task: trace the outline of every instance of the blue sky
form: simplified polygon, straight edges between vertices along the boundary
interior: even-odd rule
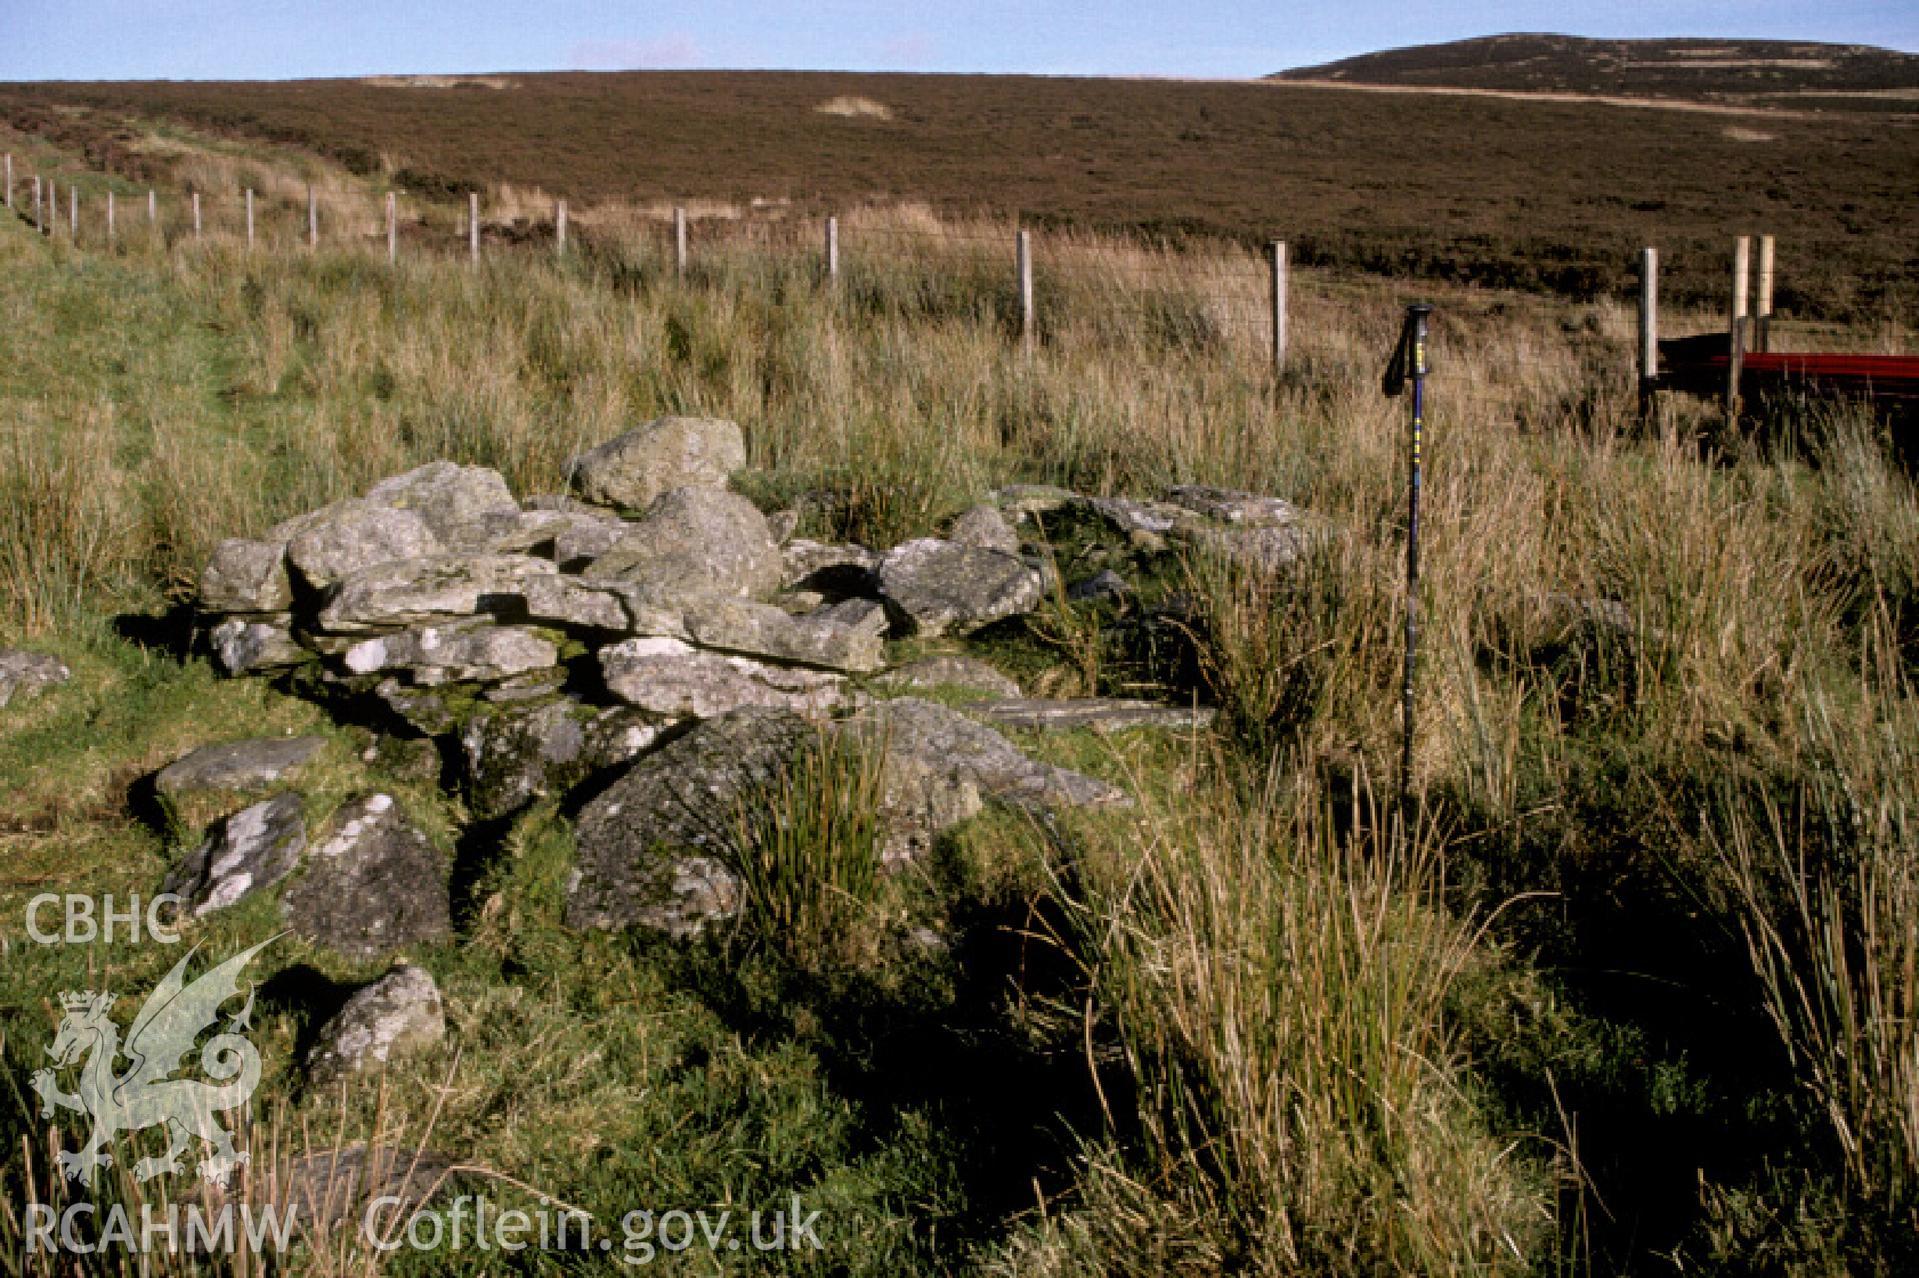
[[[1562,31],[1595,36],[1736,35],[1879,44],[1919,52],[1919,4],[1912,0],[1614,0],[1602,8],[1519,0],[1469,0],[1436,4],[1404,0],[1266,0],[1265,4],[1214,0],[996,0],[909,4],[871,0],[710,0],[701,4],[626,0],[0,0],[0,79],[247,78],[520,70],[719,67],[1244,77],[1381,48],[1510,31]]]

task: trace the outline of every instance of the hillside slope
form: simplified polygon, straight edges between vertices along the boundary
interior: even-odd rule
[[[1919,294],[1919,265],[1909,237],[1919,135],[1901,116],[1771,111],[1735,119],[1586,102],[1373,93],[1269,82],[1159,82],[1031,77],[665,72],[489,76],[455,84],[355,81],[0,85],[0,135],[55,143],[123,176],[180,184],[173,134],[183,127],[255,147],[265,141],[305,148],[412,196],[462,197],[467,190],[537,192],[589,201],[783,208],[807,216],[869,204],[924,203],[941,212],[1015,214],[1032,223],[1290,242],[1298,263],[1587,296],[1630,291],[1641,245],[1661,247],[1671,301],[1717,300],[1732,236],[1762,230],[1780,239],[1782,304],[1801,315],[1896,313]],[[851,116],[828,109],[844,98],[879,108]]]
[[[1790,96],[1867,95],[1891,105],[1919,106],[1900,92],[1919,95],[1919,56],[1871,46],[1746,39],[1592,39],[1558,34],[1518,33],[1388,50],[1276,74],[1276,80],[1337,80],[1349,83],[1719,100],[1746,100]]]

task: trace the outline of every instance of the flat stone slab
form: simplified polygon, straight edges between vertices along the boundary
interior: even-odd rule
[[[1209,526],[1193,531],[1188,538],[1190,543],[1253,572],[1275,575],[1293,566],[1313,545],[1317,533],[1303,524],[1282,524],[1217,527]]]
[[[880,626],[840,624],[832,611],[796,617],[773,605],[739,599],[711,598],[688,601],[684,607],[685,634],[700,647],[834,671],[863,674],[881,669],[884,664],[882,635],[885,627],[884,609],[873,605]]]
[[[1020,697],[1023,693],[1018,683],[985,662],[974,658],[954,655],[922,658],[888,671],[874,680],[879,687],[894,688],[930,689],[944,687],[978,692],[994,698],[1009,699]]]
[[[1184,506],[1172,503],[1119,497],[1085,499],[1086,507],[1096,512],[1116,531],[1126,534],[1146,534],[1154,536],[1166,536],[1178,530],[1194,527],[1203,523],[1203,517]]]
[[[308,736],[252,739],[200,747],[159,771],[154,782],[160,794],[171,797],[199,791],[223,791],[241,793],[266,790],[296,774],[325,748],[326,738]]]
[[[1016,518],[1051,514],[1083,500],[1080,494],[1057,486],[1041,484],[1011,484],[996,490],[990,495],[1002,511],[1012,513]]]
[[[1056,731],[1087,729],[1104,734],[1138,728],[1194,730],[1211,725],[1218,712],[1210,707],[1187,708],[1139,700],[1099,698],[1075,699],[1012,698],[968,704],[964,712],[1002,728]]]
[[[251,1177],[252,1208],[258,1214],[271,1207],[283,1220],[297,1220],[299,1229],[314,1235],[362,1228],[370,1209],[379,1228],[395,1227],[395,1239],[402,1237],[409,1216],[431,1200],[442,1200],[463,1193],[464,1176],[454,1171],[455,1160],[439,1152],[408,1144],[369,1148],[364,1145],[306,1153],[265,1171],[256,1168]]]
[[[743,657],[703,651],[670,637],[635,638],[600,650],[602,674],[609,691],[623,702],[665,717],[709,719],[746,707],[778,708],[804,713],[823,713],[840,705],[847,695],[842,678],[828,672],[772,666]]]
[[[191,916],[198,917],[229,906],[281,882],[297,868],[308,846],[302,801],[297,794],[285,793],[243,810],[215,826],[203,843],[183,857],[167,874],[160,891],[181,895]]]
[[[1276,527],[1299,522],[1304,515],[1300,508],[1281,498],[1244,491],[1199,485],[1180,485],[1168,489],[1164,495],[1165,501],[1222,523],[1255,527]]]
[[[447,627],[427,626],[363,640],[346,650],[342,661],[353,674],[369,674],[396,669],[404,671],[415,685],[430,687],[452,682],[495,682],[557,665],[558,649],[551,641],[526,628],[463,623]]]
[[[318,617],[320,630],[335,634],[352,634],[434,624],[471,616],[524,611],[524,582],[557,573],[554,563],[529,556],[476,556],[438,555],[375,565],[347,577]]]
[[[24,700],[37,695],[46,689],[67,682],[71,677],[71,672],[65,664],[51,655],[19,649],[0,650],[0,709],[17,700]]]
[[[883,751],[881,818],[886,829],[885,860],[889,866],[923,858],[943,831],[977,814],[988,800],[1035,809],[1126,804],[1132,800],[1125,792],[1093,777],[1030,759],[997,731],[944,706],[913,697],[877,702],[841,727],[868,748]]]

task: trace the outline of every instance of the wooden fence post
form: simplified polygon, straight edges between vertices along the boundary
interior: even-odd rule
[[[108,190],[106,197],[106,227],[107,241],[110,248],[114,244],[116,237],[116,208],[114,191]]]
[[[5,157],[5,206],[10,212],[14,207],[13,154],[9,152]]]
[[[1277,376],[1285,364],[1289,337],[1288,328],[1288,257],[1286,241],[1275,240],[1270,243],[1270,263],[1269,290],[1271,333],[1271,359],[1273,371]]]
[[[245,193],[245,224],[247,249],[250,253],[254,250],[256,241],[255,222],[255,194],[252,188],[246,188]]]
[[[1023,349],[1030,354],[1035,342],[1035,312],[1030,232],[1024,228],[1016,232],[1016,266],[1020,313],[1020,334]]]
[[[1775,242],[1773,235],[1762,235],[1759,242],[1759,260],[1757,284],[1757,300],[1755,310],[1755,349],[1762,353],[1769,351],[1769,330],[1773,307]]]
[[[829,282],[836,282],[839,274],[839,224],[836,216],[827,216],[825,228],[825,258],[826,276]]]
[[[77,186],[70,183],[69,188],[70,230],[70,239],[77,243],[79,226],[79,211]]]
[[[390,191],[386,193],[385,204],[387,246],[390,266],[397,264],[397,197],[395,192]]]
[[[201,240],[203,233],[203,226],[201,200],[200,192],[195,191],[192,195],[192,217],[194,238],[196,242]]]
[[[41,176],[36,174],[33,178],[33,206],[34,226],[37,233],[44,233],[43,216],[43,182]]]
[[[555,217],[555,250],[557,256],[564,257],[567,246],[568,218],[568,205],[566,199],[559,199],[556,204]]]
[[[1642,422],[1650,416],[1658,383],[1658,256],[1656,248],[1649,246],[1641,250],[1637,362],[1639,411]]]
[[[688,242],[685,210],[683,206],[675,206],[673,214],[673,220],[675,247],[676,275],[681,278],[685,277],[688,261]]]
[[[308,201],[308,248],[317,250],[319,242],[319,232],[317,198],[317,192],[313,185],[309,184],[307,189]]]
[[[1725,410],[1729,427],[1736,427],[1740,410],[1740,392],[1747,321],[1750,266],[1750,238],[1741,235],[1735,242],[1733,273],[1733,293],[1729,326],[1728,379],[1725,394]]]

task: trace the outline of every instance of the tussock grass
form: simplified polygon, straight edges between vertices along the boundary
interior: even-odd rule
[[[1216,776],[1176,808],[1154,805],[1136,825],[1091,835],[1075,857],[1073,933],[1092,987],[1088,1015],[1115,1037],[1128,1065],[1150,1160],[1142,1171],[1232,1263],[1271,1273],[1522,1272],[1553,1225],[1540,1183],[1473,1116],[1443,1016],[1449,988],[1476,945],[1470,923],[1451,916],[1438,900],[1440,840],[1427,828],[1402,841],[1386,834],[1346,837],[1310,777],[1282,765],[1241,785]]]
[[[879,756],[854,740],[824,733],[762,787],[741,798],[730,833],[728,860],[742,881],[745,897],[743,912],[752,936],[802,967],[813,968],[855,962],[872,954],[877,931],[874,915],[882,861],[881,770]]]
[[[1909,683],[1880,640],[1868,671],[1879,713],[1858,718],[1837,712],[1825,697],[1810,699],[1803,709],[1808,738],[1806,771],[1780,797],[1760,787],[1730,787],[1714,806],[1708,832],[1721,856],[1769,1015],[1841,1159],[1850,1189],[1899,1230],[1909,1230],[1919,1211],[1919,1005],[1919,934],[1912,922],[1919,903],[1919,791],[1919,728]]]

